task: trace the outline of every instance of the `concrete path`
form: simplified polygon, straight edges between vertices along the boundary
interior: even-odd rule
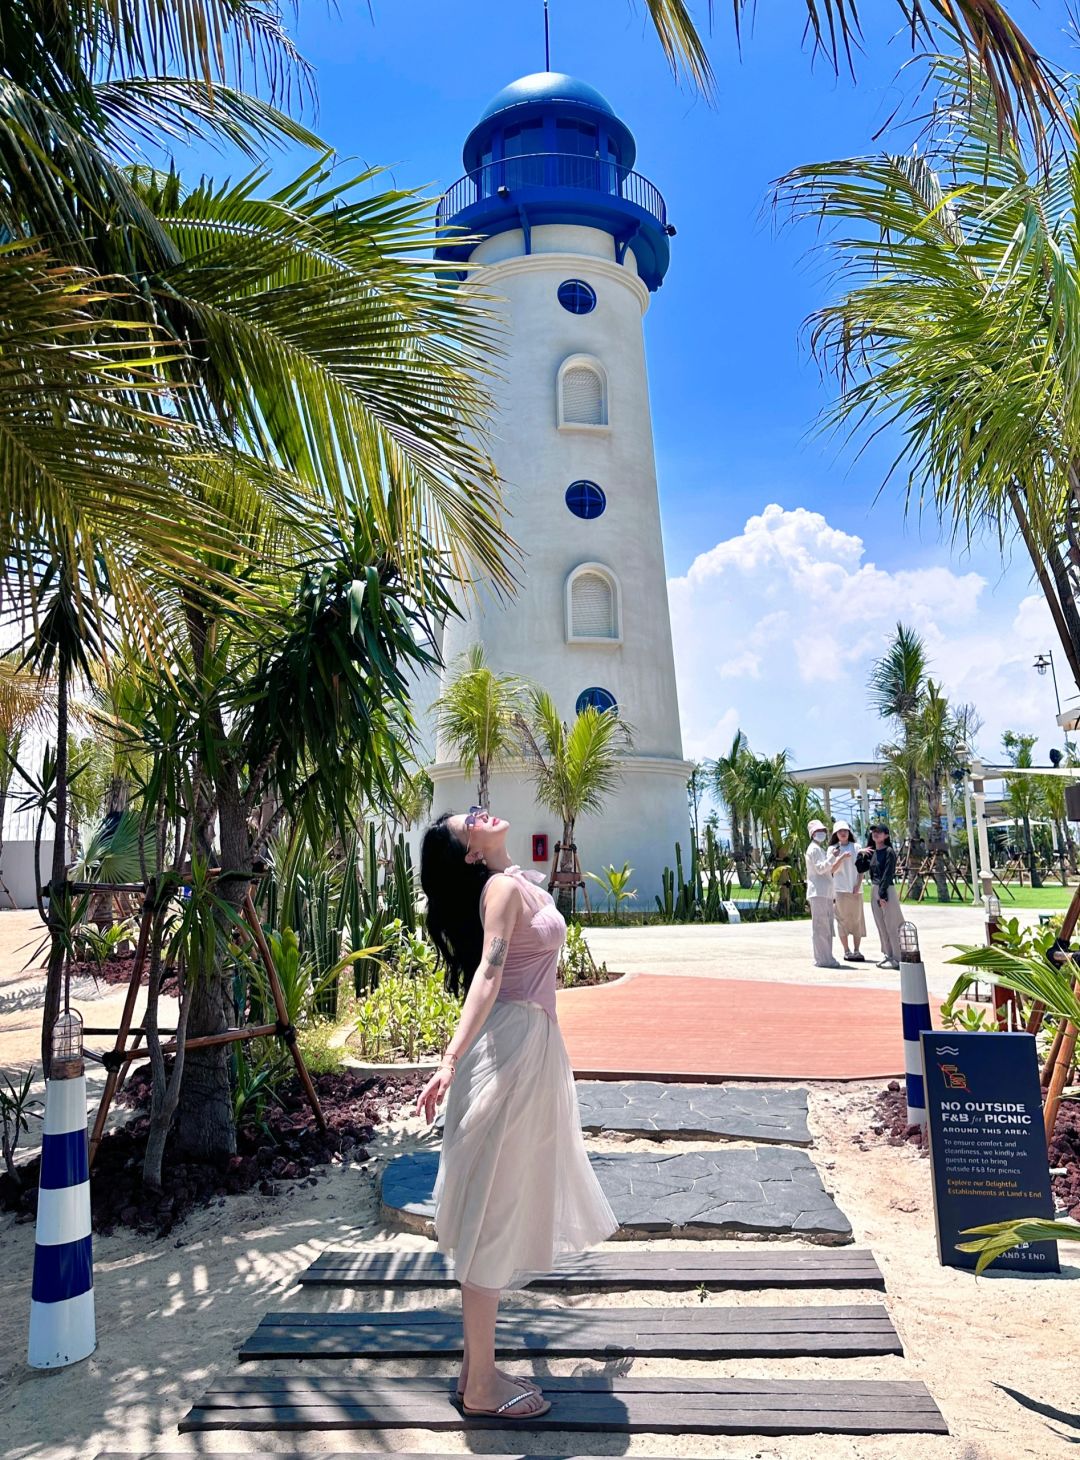
[[[810,922],[791,922],[660,926],[586,929],[587,940],[594,957],[614,972],[790,982],[808,985],[834,985],[851,988],[898,988],[897,973],[876,968],[874,962],[844,965],[838,970],[817,969],[810,959]],[[981,908],[916,905],[905,908],[906,916],[917,925],[930,990],[944,997],[961,969],[945,964],[953,952],[951,944],[981,944],[985,942],[984,916]],[[869,961],[882,957],[875,934],[869,931],[862,950]],[[1023,911],[1016,914],[1025,925],[1038,921],[1037,911]]]

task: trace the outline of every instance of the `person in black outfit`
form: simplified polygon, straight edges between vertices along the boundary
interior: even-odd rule
[[[899,933],[903,918],[896,878],[897,861],[887,825],[877,824],[870,828],[867,847],[860,855],[856,864],[859,871],[869,874],[871,882],[871,906],[884,957],[877,966],[885,968],[899,969]]]

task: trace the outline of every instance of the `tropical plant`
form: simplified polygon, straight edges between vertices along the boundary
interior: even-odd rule
[[[584,978],[607,977],[607,963],[596,964],[580,922],[574,918],[568,920],[566,939],[560,952],[559,965],[559,977],[563,986],[569,988],[580,982]]]
[[[32,1114],[39,1118],[43,1111],[43,1103],[30,1094],[34,1079],[34,1070],[32,1066],[24,1073],[21,1084],[16,1086],[6,1074],[2,1075],[3,1085],[0,1089],[0,1149],[7,1174],[17,1187],[21,1186],[22,1180],[14,1158],[21,1135],[29,1130],[27,1117]]]
[[[959,49],[968,75],[985,77],[1004,127],[1016,132],[1024,125],[1044,150],[1048,112],[1052,126],[1062,115],[1056,76],[1011,16],[1011,9],[997,0],[893,0],[913,49],[936,50],[943,39]],[[694,81],[706,89],[712,85],[712,74],[703,44],[684,0],[646,0],[646,5],[666,56],[676,72],[683,66]],[[838,71],[841,63],[853,68],[853,57],[862,42],[858,8],[842,0],[805,0],[804,34],[812,39],[814,55],[824,54]],[[753,0],[733,0],[735,30],[740,43],[744,11],[753,9]]]
[[[362,1000],[355,1010],[355,1025],[360,1058],[373,1061],[404,1059],[411,1062],[442,1050],[453,1034],[461,1009],[460,1001],[446,990],[433,956],[422,968],[396,968],[384,974],[377,987]]]
[[[628,862],[624,862],[623,867],[617,870],[612,864],[603,869],[601,874],[590,872],[585,873],[586,878],[594,882],[603,892],[609,906],[613,905],[615,918],[618,921],[623,901],[636,900],[638,891],[627,886],[634,873]]]
[[[527,684],[516,675],[497,675],[487,663],[484,647],[477,642],[459,657],[443,693],[432,707],[436,717],[437,733],[468,775],[477,770],[477,802],[487,810],[490,804],[490,774],[493,767],[519,754],[520,736],[518,721],[526,705]]]
[[[1040,887],[1042,883],[1037,864],[1031,824],[1033,818],[1041,814],[1043,807],[1042,785],[1037,775],[1007,777],[1005,783],[1009,806],[1013,816],[1019,820],[1023,828],[1024,846],[1027,855],[1032,887]],[[1033,764],[1033,749],[1038,737],[1007,730],[1001,740],[1010,763],[1018,769],[1030,769]]]
[[[904,780],[908,843],[917,841],[919,829],[919,780],[918,721],[926,693],[927,677],[927,659],[924,640],[912,629],[898,622],[894,636],[885,653],[872,667],[869,684],[872,704],[881,716],[896,723],[900,736],[899,742],[881,747],[882,757],[902,773]]]
[[[933,128],[910,153],[861,157],[800,167],[779,182],[778,197],[797,216],[835,229],[828,242],[842,294],[810,319],[810,344],[821,362],[836,375],[842,392],[823,424],[855,433],[887,425],[900,428],[908,505],[932,506],[962,545],[985,530],[1004,545],[1019,539],[1028,555],[1074,677],[1080,685],[1080,616],[1073,556],[1080,529],[1077,465],[1080,461],[1078,241],[1074,149],[1070,146],[1034,160],[1011,134],[994,85],[981,73],[942,59],[935,68],[940,100]]]
[[[563,721],[549,693],[536,689],[531,696],[531,719],[518,718],[529,754],[529,770],[538,803],[562,821],[559,872],[572,873],[574,866],[576,822],[583,813],[599,814],[621,780],[621,759],[631,744],[631,729],[614,710],[601,711],[587,705],[569,726]],[[573,908],[574,890],[561,884],[557,889],[559,909],[565,914]]]
[[[737,730],[728,752],[711,763],[712,785],[714,792],[727,811],[731,834],[732,853],[737,877],[741,888],[749,888],[752,884],[750,861],[752,852],[750,833],[750,790],[748,779],[750,756],[747,738],[741,730]]]
[[[1012,946],[962,947],[950,961],[991,975],[995,981],[1043,1006],[1048,1014],[1074,1030],[1080,1026],[1080,994],[1075,977],[1075,966],[1071,962],[1062,966],[1051,963],[1046,955],[1053,934],[1045,930],[1020,930],[1017,924],[1009,940]],[[959,1245],[961,1251],[978,1252],[977,1272],[981,1271],[1005,1252],[1022,1242],[1061,1240],[1080,1240],[1080,1225],[1041,1218],[1020,1218],[1014,1220],[974,1227],[965,1231],[974,1240]],[[973,976],[958,981],[953,993],[958,994]]]

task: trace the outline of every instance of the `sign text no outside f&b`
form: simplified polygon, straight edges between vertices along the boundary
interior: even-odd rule
[[[1044,1130],[1035,1037],[1025,1033],[960,1033],[928,1029],[921,1034],[939,1257],[943,1265],[974,1269],[979,1254],[956,1250],[965,1229],[1000,1221],[1054,1216]],[[994,1268],[1034,1272],[1060,1272],[1056,1242],[1041,1242],[1016,1247],[996,1260]]]

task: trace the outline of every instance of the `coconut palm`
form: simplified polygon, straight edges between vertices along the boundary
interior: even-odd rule
[[[750,789],[747,773],[751,758],[747,738],[741,730],[737,730],[729,751],[712,762],[712,783],[714,792],[727,811],[731,832],[732,854],[740,887],[748,888],[753,885],[750,864],[751,846],[749,825],[750,817]]]
[[[1052,122],[1061,118],[1061,106],[1055,77],[1000,0],[895,0],[897,12],[914,48],[935,51],[944,39],[959,48],[968,72],[985,75],[1004,125],[1015,132],[1024,124],[1041,146],[1045,140],[1048,113]],[[700,86],[708,88],[712,81],[711,68],[685,0],[645,0],[665,54],[676,71],[683,67]],[[803,34],[812,37],[814,54],[823,53],[837,70],[843,62],[850,66],[862,40],[857,7],[846,0],[807,0]],[[737,36],[741,40],[743,13],[754,8],[758,0],[734,0],[733,11]]]
[[[631,729],[614,710],[600,711],[589,705],[579,712],[570,727],[563,721],[551,696],[542,689],[532,693],[530,721],[521,721],[530,757],[530,772],[538,803],[562,821],[559,872],[572,872],[574,864],[576,822],[583,813],[599,815],[621,779],[621,760],[631,744]],[[560,885],[557,890],[560,909],[565,913],[573,910],[574,892]]]
[[[521,737],[518,722],[526,704],[527,685],[518,676],[497,674],[488,664],[483,646],[477,642],[460,656],[443,693],[432,707],[436,716],[437,733],[458,760],[467,776],[477,770],[477,802],[487,810],[490,805],[490,774],[493,767],[519,754]]]
[[[953,771],[962,764],[963,722],[957,719],[939,685],[928,678],[925,692],[913,726],[913,752],[927,802],[930,821],[929,847],[939,902],[949,899],[948,871],[946,861],[948,834],[945,822],[945,792]]]
[[[1039,777],[1027,775],[1006,778],[1007,799],[1013,816],[1020,820],[1023,829],[1024,847],[1027,855],[1032,887],[1040,887],[1042,883],[1037,867],[1031,825],[1032,818],[1040,815],[1044,809],[1042,790]],[[1004,750],[1011,763],[1018,768],[1031,768],[1033,764],[1033,748],[1038,737],[1007,730],[1002,738]]]
[[[906,792],[907,832],[909,845],[917,839],[919,826],[918,776],[919,762],[915,747],[917,720],[926,690],[927,661],[924,640],[912,629],[898,622],[895,634],[883,656],[873,664],[869,683],[871,702],[881,716],[897,723],[901,737],[899,745],[882,748],[888,751],[886,757],[904,773]]]
[[[903,433],[898,461],[910,506],[932,505],[961,544],[985,530],[1004,545],[1017,540],[1028,554],[1075,680],[1080,684],[1080,621],[1074,553],[1080,542],[1080,228],[1075,189],[1075,154],[1070,148],[1043,160],[1031,159],[1008,131],[994,90],[953,63],[938,63],[938,125],[916,151],[817,163],[796,169],[778,184],[778,200],[799,217],[824,225],[841,295],[809,320],[812,349],[840,383],[841,393],[824,424],[853,432],[889,425]]]
[[[37,658],[56,660],[60,719],[65,720],[73,675],[87,675],[104,638],[107,605],[128,637],[165,663],[183,665],[205,735],[190,742],[200,821],[193,844],[208,856],[216,824],[222,861],[237,874],[216,884],[225,903],[242,896],[253,853],[250,819],[270,788],[284,806],[326,792],[340,818],[347,773],[385,790],[404,756],[408,727],[391,706],[431,627],[412,618],[448,608],[447,575],[510,585],[497,482],[476,431],[488,407],[478,363],[487,323],[465,292],[444,289],[429,255],[436,237],[425,200],[332,172],[318,139],[276,107],[231,86],[219,71],[268,77],[272,94],[303,73],[271,7],[240,0],[216,7],[189,0],[44,8],[35,0],[5,26],[0,61],[0,225],[12,242],[0,256],[0,424],[7,428],[0,460],[1,544],[27,610],[42,599],[41,562],[65,594]],[[309,148],[310,160],[292,182],[269,191],[260,167],[240,181],[196,185],[130,165],[141,143],[166,148],[170,135],[225,140],[260,158],[272,141]],[[230,1107],[223,1047],[194,1057],[214,1075],[187,1103],[193,1124],[209,1109],[223,1133]],[[349,665],[319,664],[324,682],[274,700],[264,686],[290,687],[289,670],[302,667],[301,615],[316,647],[349,655]],[[60,725],[55,782],[53,888],[59,890],[66,863],[66,722]],[[212,1033],[225,1019],[228,972],[217,968],[204,1015],[193,998],[192,1033]],[[222,667],[243,644],[257,683],[240,716]],[[243,612],[282,631],[293,659],[260,650],[258,633],[237,628]],[[57,927],[47,980],[46,1031],[58,1004],[64,947]],[[342,765],[332,768],[334,724],[348,711]],[[350,565],[352,582],[311,569],[320,559]],[[52,257],[18,240],[47,236]],[[216,1133],[203,1143],[209,1155],[229,1149]],[[237,738],[257,758],[249,764],[235,754]]]

